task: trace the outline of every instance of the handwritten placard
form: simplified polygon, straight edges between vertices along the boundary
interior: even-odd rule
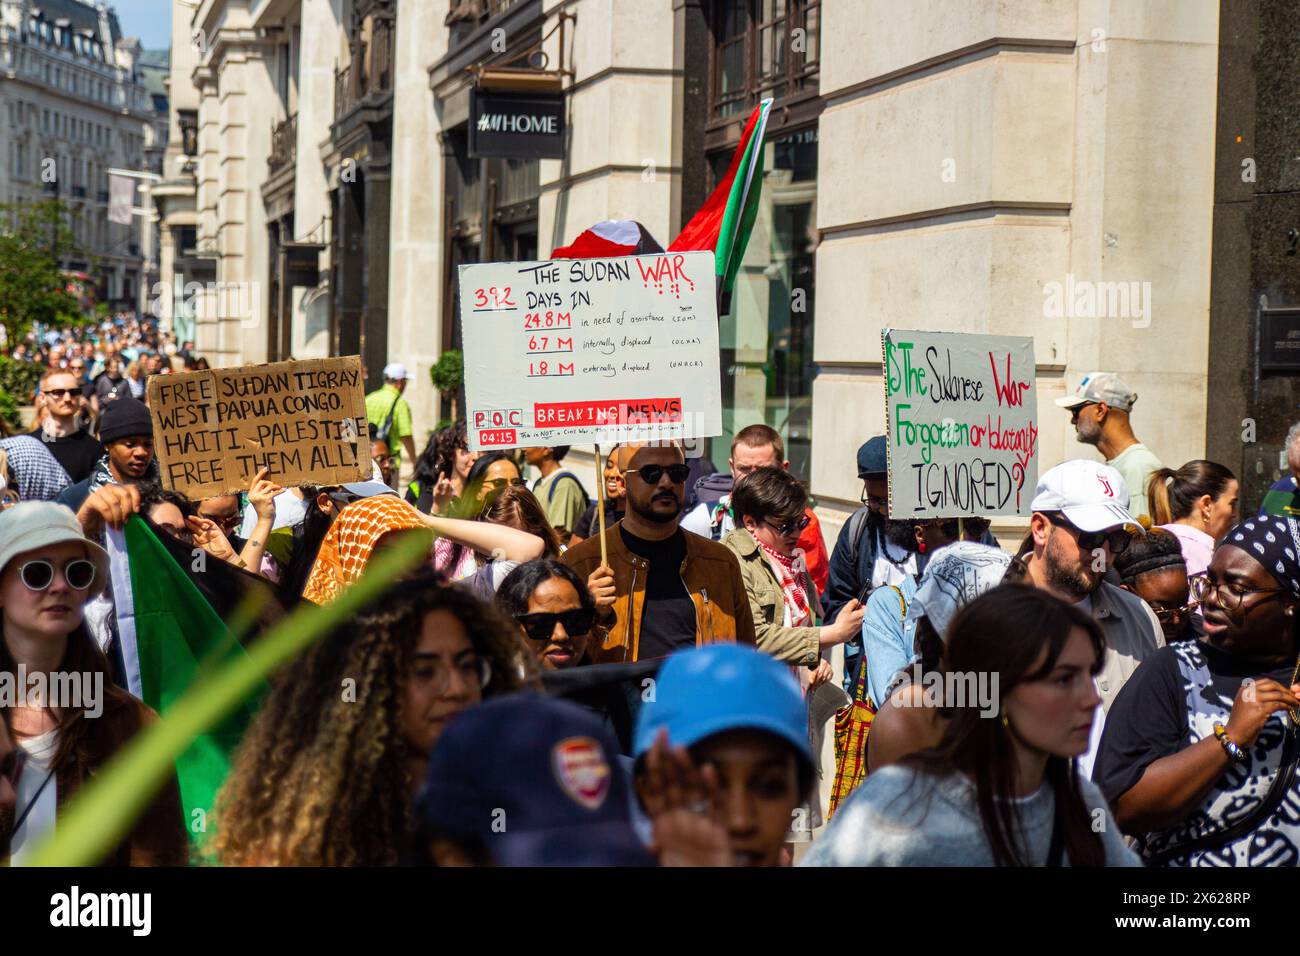
[[[1038,436],[1033,338],[909,331],[885,329],[882,336],[886,390],[890,515],[895,518],[1026,515],[1037,482]]]
[[[217,369],[151,377],[147,386],[154,428],[155,446],[163,485],[196,500],[246,490],[252,475],[265,466],[269,477],[287,487],[306,483],[330,485],[366,479],[372,474],[360,357],[348,356]]]
[[[721,388],[713,254],[707,251],[650,256],[463,265],[459,277],[469,446],[471,450],[709,437],[722,434]]]

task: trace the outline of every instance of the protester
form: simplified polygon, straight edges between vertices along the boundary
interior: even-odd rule
[[[1262,502],[1259,510],[1260,516],[1267,515],[1290,517],[1300,517],[1300,488],[1297,484],[1297,476],[1300,476],[1300,421],[1290,427],[1283,445],[1283,452],[1289,473],[1271,485]]]
[[[98,415],[108,403],[122,397],[131,397],[131,391],[126,379],[122,372],[122,363],[119,356],[114,354],[106,358],[103,370],[94,381],[93,386],[94,392],[92,405]]]
[[[606,729],[586,709],[572,703],[531,694],[522,694],[482,704],[459,717],[439,740],[430,757],[427,782],[417,804],[422,826],[416,855],[437,866],[651,866],[656,862],[637,838],[631,822],[629,786],[619,765],[617,747]]]
[[[784,442],[776,430],[764,424],[754,424],[740,430],[733,439],[729,461],[730,475],[714,474],[707,479],[708,491],[700,490],[701,500],[681,521],[683,530],[721,541],[736,525],[731,506],[731,494],[736,484],[759,467],[774,467],[789,471],[789,461],[784,458]],[[819,594],[827,588],[829,558],[821,531],[820,523],[804,497],[803,514],[807,519],[800,533],[798,545],[804,554],[805,562]]]
[[[938,744],[948,723],[943,709],[935,704],[933,689],[936,680],[942,678],[942,656],[950,626],[959,609],[1004,581],[1012,558],[1003,551],[968,540],[947,545],[934,553],[906,610],[905,630],[911,641],[911,660],[899,670],[882,694],[880,709],[871,722],[867,743],[867,771],[871,772]],[[866,648],[870,664],[871,645]]]
[[[379,469],[381,480],[392,488],[395,480],[393,457],[390,451],[388,443],[375,437],[370,444],[370,452],[373,465]]]
[[[276,514],[272,532],[268,537],[268,549],[275,553],[278,549],[284,560],[275,558],[283,568],[279,583],[279,591],[287,600],[300,598],[318,556],[320,548],[331,526],[344,507],[363,498],[392,494],[392,490],[377,480],[333,486],[304,485],[295,490],[301,498],[292,498],[287,491],[274,499]],[[284,503],[289,500],[296,500],[301,511],[299,519],[285,526],[280,526],[287,509]],[[287,533],[289,540],[286,554],[281,544]]]
[[[1236,523],[1239,500],[1239,483],[1231,471],[1219,464],[1204,460],[1192,460],[1178,469],[1160,468],[1153,472],[1148,484],[1149,512],[1157,526],[1175,535],[1180,541],[1190,577],[1203,574],[1209,563],[1216,543]]]
[[[866,689],[873,704],[883,703],[888,697],[888,688],[897,672],[907,665],[913,654],[913,627],[909,627],[909,606],[919,589],[922,572],[916,576],[908,575],[899,583],[883,586],[872,591],[865,606],[860,637],[865,655]],[[988,519],[973,517],[964,519],[887,520],[883,532],[886,545],[916,553],[920,566],[928,570],[930,556],[957,541],[979,543],[986,535],[990,524]],[[856,685],[858,674],[845,673],[845,687]]]
[[[386,536],[414,530],[428,530],[457,544],[488,554],[499,553],[501,557],[460,582],[480,597],[490,599],[502,580],[517,564],[539,557],[543,550],[543,542],[536,536],[504,525],[423,515],[394,495],[378,495],[355,501],[343,507],[325,535],[303,592],[303,598],[318,604],[334,600],[343,589],[360,578],[373,554],[384,545]]]
[[[712,645],[671,655],[660,669],[653,698],[641,706],[635,734],[635,789],[639,801],[654,827],[654,842],[664,865],[721,866],[779,866],[792,828],[806,825],[797,811],[812,795],[816,764],[809,746],[807,709],[788,669],[753,648],[735,645]],[[698,838],[683,847],[665,838],[684,824],[696,826]]]
[[[521,485],[512,485],[488,498],[481,516],[482,521],[493,524],[499,524],[530,533],[543,541],[543,552],[546,557],[558,558],[563,550],[559,536],[549,523],[540,503],[531,491]]]
[[[1127,492],[1127,508],[1135,517],[1148,513],[1148,488],[1152,473],[1161,469],[1162,465],[1153,453],[1135,437],[1130,421],[1130,414],[1138,395],[1114,373],[1094,372],[1083,378],[1075,393],[1056,400],[1056,405],[1071,410],[1071,424],[1076,427],[1078,442],[1095,446],[1106,459],[1106,464],[1120,472]]]
[[[950,718],[937,745],[873,772],[844,804],[801,863],[807,866],[1061,866],[1141,865],[1123,841],[1099,791],[1078,773],[1074,759],[1086,750],[1098,697],[1093,677],[1102,667],[1105,639],[1091,617],[1045,593],[1017,585],[1005,585],[976,598],[958,613],[949,630],[943,670],[953,675],[997,675],[994,719],[981,701],[945,696]]]
[[[137,359],[130,362],[127,369],[126,376],[127,383],[132,398],[143,401],[145,397],[145,377],[142,360]]]
[[[51,453],[48,445],[29,434],[24,434],[0,439],[0,449],[3,453],[7,470],[6,485],[8,489],[16,489],[22,500],[55,500],[63,490],[69,487],[71,480],[64,468]]]
[[[157,479],[157,468],[154,456],[153,428],[149,409],[138,401],[123,398],[108,405],[99,420],[99,439],[104,449],[90,476],[67,487],[57,498],[58,502],[78,512],[90,494],[107,484],[125,484]]]
[[[223,865],[302,866],[392,866],[407,854],[413,832],[415,796],[427,773],[429,754],[452,720],[479,702],[520,689],[531,674],[529,657],[512,626],[494,609],[426,571],[400,581],[366,610],[318,641],[273,677],[271,688],[233,758],[230,774],[217,798],[212,852]]]
[[[1090,461],[1072,459],[1041,474],[1031,506],[1032,512],[1028,542],[1032,549],[1024,557],[1032,584],[1075,606],[1096,621],[1105,638],[1105,661],[1096,679],[1104,708],[1108,711],[1118,692],[1140,663],[1165,642],[1158,618],[1140,598],[1103,579],[1114,557],[1130,544],[1130,528],[1141,534],[1141,527],[1124,506],[1127,496],[1121,476],[1111,467]]]
[[[1166,643],[1196,638],[1199,627],[1199,615],[1195,613],[1197,603],[1190,599],[1188,570],[1183,549],[1177,537],[1163,529],[1153,529],[1145,535],[1135,538],[1123,552],[1115,557],[1114,568],[1121,578],[1121,587],[1137,595],[1152,609],[1160,623]]]
[[[540,477],[534,481],[531,490],[542,504],[549,522],[563,540],[567,540],[582,515],[586,510],[590,500],[580,479],[572,472],[562,468],[561,462],[569,450],[569,446],[529,447],[523,450],[525,463],[538,469]]]
[[[413,440],[412,418],[410,408],[403,395],[409,376],[405,367],[399,363],[391,363],[383,369],[383,386],[365,396],[366,413],[369,424],[376,427],[373,437],[385,442],[390,448],[392,455],[392,468],[394,476],[400,476],[401,454],[404,447],[409,461],[415,462],[416,456]]]
[[[750,605],[736,559],[727,547],[682,531],[679,526],[687,468],[681,448],[676,445],[627,445],[618,448],[618,459],[628,492],[626,517],[607,529],[604,539],[609,565],[601,565],[601,539],[591,538],[565,553],[563,560],[593,587],[607,589],[596,600],[601,609],[597,632],[604,640],[593,643],[592,656],[596,662],[628,662],[662,657],[683,646],[725,641],[754,642],[754,628]]]
[[[616,456],[618,446],[614,445],[609,451],[602,468],[604,484],[605,525],[607,528],[623,518],[626,500],[626,489]],[[579,519],[568,541],[568,547],[573,547],[598,533],[600,525],[597,513],[599,501],[593,501]]]
[[[104,448],[80,422],[80,384],[71,372],[51,371],[42,376],[38,403],[44,412],[40,426],[31,434],[46,443],[51,453],[65,470],[72,482],[81,482],[91,475],[104,452]]]
[[[749,601],[757,647],[782,662],[803,666],[811,675],[804,685],[817,687],[833,678],[829,651],[860,631],[863,612],[855,600],[844,606],[833,624],[825,624],[817,591],[796,541],[808,524],[805,510],[807,495],[801,483],[781,467],[765,466],[749,471],[729,497],[729,506],[740,525],[726,534],[722,543],[736,555]]]
[[[463,419],[453,425],[449,425],[430,436],[428,443],[415,464],[414,477],[406,492],[406,500],[423,513],[441,513],[448,504],[464,492],[470,469],[480,456],[481,452],[469,452],[467,446],[466,423]]]
[[[519,565],[504,578],[496,594],[498,605],[517,624],[529,647],[536,655],[540,669],[552,671],[591,663],[587,653],[596,614],[595,604],[584,583],[573,570],[554,558],[544,557]]]
[[[487,490],[481,501],[476,521],[485,524],[502,526],[525,532],[539,540],[544,557],[559,557],[561,550],[559,539],[547,522],[540,505],[532,494],[522,483],[506,483],[506,479],[488,479],[486,483],[492,490]],[[488,599],[514,565],[499,563],[497,551],[471,546],[452,536],[443,536],[434,545],[434,567],[454,581],[462,581],[478,576],[485,586],[490,581],[490,589],[479,596]],[[479,481],[475,481],[469,486],[468,497],[478,502]]]
[[[1300,859],[1300,820],[1290,808],[1300,799],[1300,783],[1293,769],[1297,758],[1296,724],[1300,693],[1295,667],[1300,644],[1296,613],[1300,600],[1300,522],[1293,518],[1260,516],[1233,528],[1216,550],[1205,576],[1194,579],[1204,621],[1204,638],[1168,645],[1143,663],[1112,706],[1093,776],[1110,800],[1122,829],[1137,838],[1138,848],[1149,865],[1192,866],[1295,866]]]
[[[13,865],[27,863],[35,846],[55,828],[63,807],[155,716],[143,703],[113,685],[107,662],[82,620],[85,603],[105,587],[109,560],[103,549],[85,537],[70,511],[49,502],[22,502],[0,514],[0,620],[4,629],[0,647],[0,672],[12,686],[32,687],[32,677],[42,675],[46,688],[67,688],[66,677],[80,678],[84,691],[75,699],[61,699],[48,690],[44,700],[0,704],[0,716],[8,734],[26,755],[26,766],[16,782],[16,812],[0,835],[0,844],[9,843]],[[126,836],[102,862],[116,866],[183,865],[187,859],[187,841],[176,780],[171,775]]]

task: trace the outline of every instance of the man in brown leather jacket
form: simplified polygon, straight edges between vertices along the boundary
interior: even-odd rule
[[[620,446],[617,461],[628,491],[625,518],[605,531],[608,566],[593,582],[601,614],[593,636],[603,638],[592,654],[595,663],[628,662],[666,656],[679,648],[717,642],[755,642],[752,614],[736,558],[726,547],[679,528],[688,470],[681,448],[674,444]],[[591,537],[565,553],[563,560],[586,580],[601,568],[599,537]]]

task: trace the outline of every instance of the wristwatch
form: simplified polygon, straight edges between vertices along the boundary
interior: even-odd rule
[[[1215,735],[1231,759],[1236,762],[1241,763],[1245,762],[1248,757],[1247,753],[1227,736],[1226,729],[1222,723],[1216,722],[1213,726]]]

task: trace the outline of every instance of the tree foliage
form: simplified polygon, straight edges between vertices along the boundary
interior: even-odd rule
[[[60,257],[80,255],[73,234],[67,224],[67,206],[58,200],[47,200],[35,203],[0,204],[0,324],[5,330],[11,348],[27,334],[36,322],[59,326],[80,324],[83,320],[77,299],[67,288],[67,278],[60,267]]]

